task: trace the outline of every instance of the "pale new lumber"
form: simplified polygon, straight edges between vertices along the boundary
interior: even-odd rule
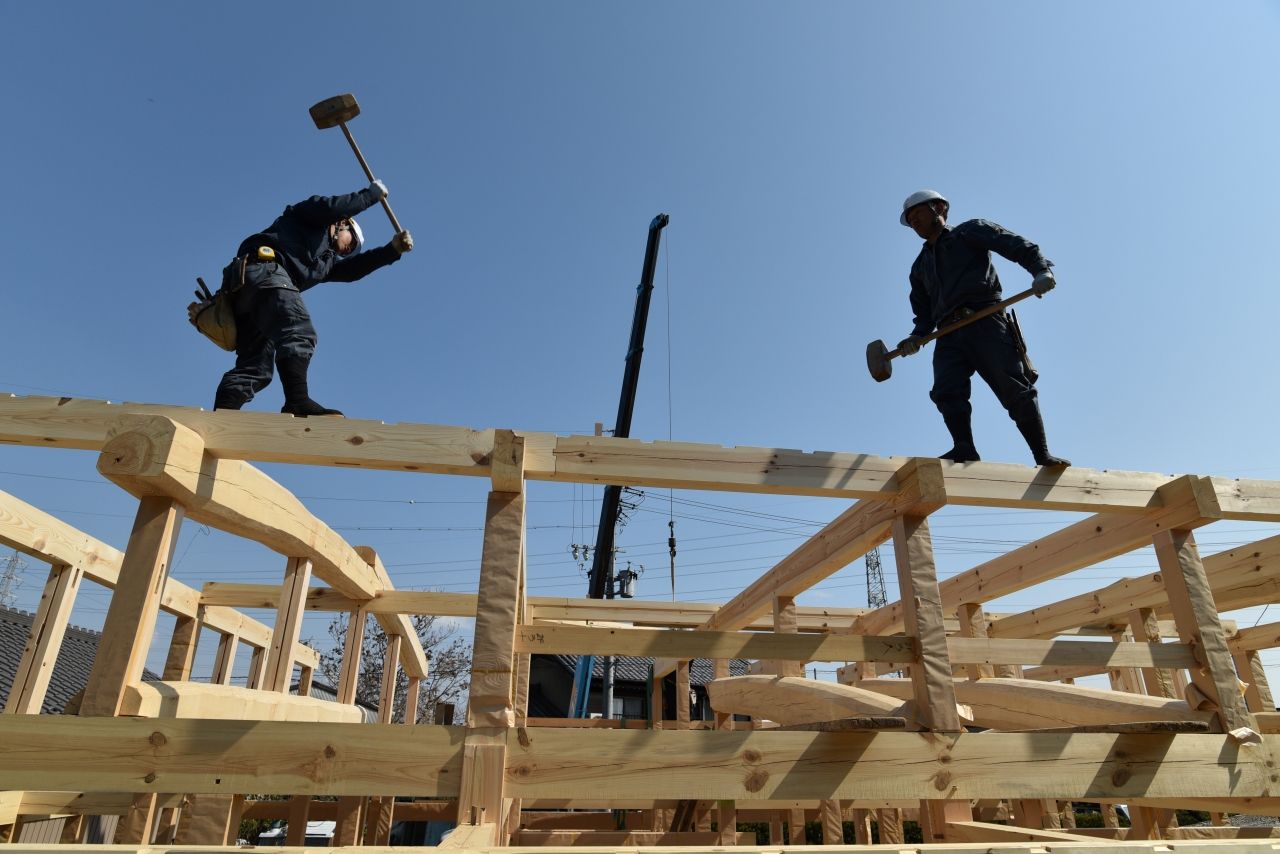
[[[1191,668],[1189,674],[1195,687],[1218,706],[1217,715],[1224,732],[1230,732],[1254,725],[1239,688],[1240,684],[1221,624],[1206,571],[1199,555],[1194,536],[1189,530],[1177,529],[1158,533],[1154,539],[1155,551],[1181,641],[1196,648],[1200,666]]]
[[[418,678],[426,678],[428,670],[427,656],[412,621],[407,615],[371,611],[376,621],[386,634],[401,637],[403,645],[402,659],[407,675]],[[378,581],[383,587],[383,592],[392,592],[393,585],[389,575],[375,550],[366,546],[355,546],[354,550],[372,569]]]
[[[1153,662],[1152,666],[1143,666],[1141,672],[1146,693],[1154,696],[1173,697],[1179,696],[1168,664],[1163,667]],[[1135,639],[1142,642],[1158,644],[1163,647],[1159,623],[1154,611],[1150,609],[1141,608],[1131,611],[1129,617],[1131,630]],[[1175,667],[1192,667],[1197,665],[1193,653],[1191,662]],[[1189,652],[1193,652],[1190,647],[1183,647]]]
[[[995,558],[979,566],[940,582],[943,609],[950,612],[963,603],[985,603],[1147,545],[1155,533],[1175,526],[1190,527],[1206,524],[1224,515],[1209,479],[1186,475],[1157,489],[1158,507],[1143,513],[1101,513]],[[857,618],[853,630],[862,634],[890,634],[902,627],[902,603],[896,602]]]
[[[1237,652],[1254,651],[1274,648],[1280,646],[1280,622],[1273,622],[1239,629],[1234,633],[1227,636],[1227,642],[1231,649]]]
[[[79,712],[83,716],[110,716],[119,714],[126,690],[140,682],[153,634],[165,580],[171,567],[172,557],[183,515],[182,508],[164,496],[148,496],[140,501],[133,527],[120,569],[118,582],[110,602]]]
[[[367,612],[363,609],[358,609],[349,616],[344,641],[344,647],[340,667],[337,697],[339,703],[348,704],[355,704],[361,668],[364,638],[367,627]]]
[[[350,596],[367,598],[383,587],[372,568],[333,530],[310,513],[296,497],[262,472],[241,461],[220,459],[206,452],[198,434],[170,419],[153,416],[123,416],[111,427],[98,462],[99,473],[136,496],[163,495],[181,504],[191,519],[259,543],[284,556],[304,556],[313,559],[315,575]]]
[[[953,821],[946,824],[947,837],[957,842],[985,843],[1018,841],[1073,842],[1089,844],[1095,841],[1090,837],[1054,830],[1023,827],[976,821]]]
[[[119,550],[88,535],[7,493],[0,491],[0,543],[51,564],[68,565],[80,568],[88,579],[111,588],[115,587],[123,554]],[[271,628],[227,607],[208,607],[202,615],[197,613],[200,603],[199,592],[173,579],[167,579],[161,603],[161,609],[181,617],[199,617],[211,630],[240,635],[260,646],[265,646],[271,635]],[[318,653],[300,644],[295,650],[295,658],[315,666],[318,662]]]
[[[1075,686],[1059,685],[1024,679],[994,678],[976,681],[960,680],[953,683],[957,701],[972,710],[974,725],[1002,729],[1023,729],[1146,721],[1213,720],[1213,712],[1191,710],[1184,701]],[[864,679],[855,686],[905,700],[913,696],[911,683],[906,679]]]
[[[918,721],[932,731],[957,732],[962,726],[957,710],[950,657],[927,517],[909,515],[895,519],[892,527],[896,567],[906,633],[916,641],[916,655],[909,670]]]
[[[212,455],[228,459],[471,475],[489,477],[493,431],[437,425],[395,424],[349,419],[299,419],[267,413],[209,412],[191,408],[61,398],[0,396],[0,443],[101,450],[110,423],[124,414],[171,418],[197,432]],[[712,445],[579,436],[564,437],[521,431],[527,447],[525,473],[527,479],[874,499],[887,498],[898,488],[893,477],[903,458],[821,451],[805,452],[771,448],[726,448]],[[1137,510],[1158,506],[1156,490],[1174,478],[1152,473],[1093,470],[1075,466],[1061,472],[1020,465],[985,463],[943,464],[950,503],[1082,511]],[[1272,481],[1214,479],[1227,518],[1280,521],[1280,488]]]
[[[990,629],[991,636],[1014,637],[1049,637],[1075,626],[1118,617],[1137,608],[1151,608],[1164,617],[1170,613],[1166,593],[1159,572],[1121,580],[1097,591],[1080,595],[1018,614],[993,618]],[[1203,558],[1203,563],[1220,612],[1275,601],[1280,592],[1280,536],[1275,536]]]
[[[537,623],[518,627],[515,647],[517,652],[547,654],[629,655],[633,656],[696,659],[740,658],[797,661],[829,661],[870,660],[903,663],[913,660],[913,641],[905,637],[870,637],[831,635],[720,631],[681,631],[662,629],[582,627]]]
[[[706,685],[712,707],[718,712],[744,715],[771,720],[783,725],[830,721],[853,717],[872,716],[901,717],[916,722],[917,714],[913,706],[869,690],[798,677],[756,675],[716,679]]]
[[[287,562],[282,586],[283,594],[278,608],[275,625],[268,651],[264,687],[266,691],[287,693],[291,687],[294,661],[290,653],[299,640],[304,612],[304,602],[310,579],[312,566],[311,561],[304,557],[290,557]]]
[[[311,723],[194,719],[92,718],[46,715],[0,715],[0,789],[79,791],[293,794],[324,795],[362,795],[392,791],[408,796],[457,797],[464,730],[452,727],[406,727],[396,724]]]
[[[127,689],[119,714],[152,718],[197,718],[227,720],[252,720],[343,723],[361,723],[364,715],[358,707],[315,698],[285,694],[270,690],[263,690],[216,684],[189,682],[142,682]]]
[[[486,517],[480,585],[486,592],[477,613],[472,663],[472,676],[467,713],[470,726],[510,726],[514,725],[513,690],[515,670],[514,655],[518,594],[518,575],[524,537],[524,496],[519,493],[490,493]]]
[[[60,814],[83,815],[124,815],[133,804],[133,796],[127,793],[69,792],[46,791],[2,792],[0,798],[12,798],[20,815],[55,815]]]
[[[843,513],[731,600],[706,622],[704,628],[712,630],[733,630],[742,628],[759,615],[768,611],[777,596],[796,596],[850,563],[887,539],[893,520],[907,513],[923,515],[944,505],[947,501],[939,461],[925,458],[911,458],[894,473],[900,492],[884,501],[862,501]]]
[[[458,826],[448,832],[436,847],[440,849],[449,849],[472,850],[490,847],[495,845],[498,833],[498,825],[492,821],[474,825],[459,822]],[[360,850],[372,850],[365,846]]]
[[[956,611],[961,637],[968,639],[987,640],[987,621],[982,606],[977,603],[962,603],[957,607]],[[958,659],[956,646],[952,644],[949,649],[949,657],[955,665],[965,664],[969,679],[977,679],[994,676],[995,672],[989,661],[977,662],[966,662]]]
[[[1243,796],[1262,796],[1271,784],[1266,750],[1239,745],[1224,735],[1153,735],[985,733],[867,733],[624,731],[565,731],[542,729],[528,732],[525,742],[509,737],[508,790],[513,797],[680,798],[749,800],[789,796],[848,799],[949,798],[962,799],[1018,797],[1082,800],[1132,796],[1159,797],[1220,792]]]
[[[1010,638],[993,639],[952,637],[947,639],[952,664],[1018,664],[1048,666],[1062,668],[1081,667],[1081,675],[1122,667],[1155,668],[1184,668],[1196,665],[1196,658],[1190,647],[1176,643],[1103,642],[1059,640],[1021,640]]]
[[[39,714],[65,633],[83,573],[81,569],[72,566],[55,564],[51,568],[20,660],[12,677],[4,713]]]
[[[163,680],[178,681],[190,680],[201,627],[200,621],[191,617],[178,617],[175,621],[165,665],[161,676]]]
[[[378,709],[380,723],[391,723],[393,719],[397,680],[402,641],[399,636],[393,635],[388,637],[388,642],[384,653],[383,668]]]

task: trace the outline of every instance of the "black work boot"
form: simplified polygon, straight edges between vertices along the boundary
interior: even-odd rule
[[[938,458],[959,463],[980,461],[980,457],[974,444],[969,417],[963,416],[944,416],[944,421],[953,439],[953,447]]]
[[[278,360],[278,368],[285,395],[285,403],[280,412],[300,417],[317,416],[343,416],[342,412],[335,409],[325,408],[309,397],[307,374],[310,360],[295,358]]]
[[[1059,468],[1072,465],[1069,460],[1052,455],[1048,449],[1044,426],[1038,406],[1033,403],[1015,422],[1032,452],[1035,462],[1039,466]]]

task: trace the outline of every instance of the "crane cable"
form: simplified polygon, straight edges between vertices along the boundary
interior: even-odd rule
[[[671,314],[670,260],[671,244],[669,235],[668,237],[664,261],[666,284],[665,292],[666,302],[666,322],[667,370],[668,442],[673,441],[672,371]],[[676,561],[677,549],[675,531],[674,506],[674,490],[669,488],[669,513],[668,526],[669,530],[668,545],[670,560],[671,601],[676,601]]]

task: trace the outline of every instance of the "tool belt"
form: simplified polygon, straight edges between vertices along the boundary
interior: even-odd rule
[[[973,315],[987,306],[978,306],[977,308],[966,306],[962,306],[945,315],[937,324],[937,329],[942,329]],[[998,312],[991,316],[1003,315],[1003,312]]]
[[[237,348],[237,331],[234,307],[234,296],[244,285],[246,280],[245,269],[248,264],[276,261],[275,252],[269,247],[261,247],[255,252],[236,257],[223,270],[222,282],[217,292],[210,295],[197,294],[198,300],[188,305],[188,320],[203,335],[224,350],[233,351]],[[263,250],[270,254],[265,256]]]

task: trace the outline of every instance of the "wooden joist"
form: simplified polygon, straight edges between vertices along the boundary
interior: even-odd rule
[[[437,425],[394,424],[354,419],[299,419],[267,413],[206,411],[190,408],[63,398],[0,396],[0,442],[101,451],[111,423],[122,415],[137,414],[170,418],[198,433],[211,456],[254,462],[277,462],[490,477],[493,431]],[[519,432],[526,445],[526,479],[886,500],[900,489],[895,477],[905,458],[821,451],[807,452],[773,448],[726,448],[712,445],[584,436],[558,437],[545,433]],[[1159,506],[1158,489],[1176,478],[1152,473],[1094,470],[1076,466],[1060,471],[1002,463],[942,464],[950,504],[1086,511],[1139,511]],[[1280,487],[1268,481],[1213,479],[1226,518],[1280,521]]]
[[[363,711],[356,706],[308,697],[281,694],[272,690],[259,690],[226,685],[190,682],[142,682],[128,688],[119,714],[149,718],[182,718],[220,720],[247,720],[344,723],[363,723]]]

